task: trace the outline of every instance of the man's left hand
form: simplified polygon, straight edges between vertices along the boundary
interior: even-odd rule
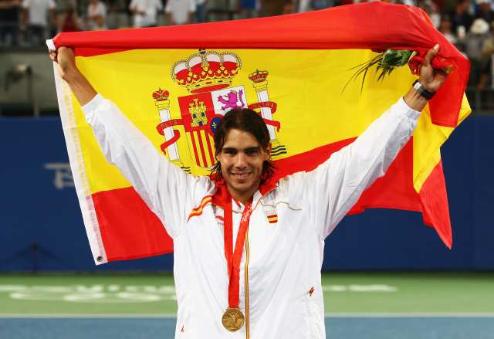
[[[439,50],[439,44],[437,44],[427,52],[420,70],[420,74],[419,81],[424,87],[428,91],[433,93],[437,92],[447,78],[447,74],[442,70],[434,69],[432,66],[432,60],[437,54]]]

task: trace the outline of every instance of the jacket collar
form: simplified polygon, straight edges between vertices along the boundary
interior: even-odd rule
[[[214,182],[216,190],[213,196],[212,201],[213,204],[224,208],[227,202],[231,201],[232,198],[228,190],[225,180],[220,176],[216,174],[211,174],[210,179]],[[275,169],[272,175],[268,178],[262,181],[258,189],[258,190],[262,197],[266,196],[276,188],[280,179],[279,173]]]

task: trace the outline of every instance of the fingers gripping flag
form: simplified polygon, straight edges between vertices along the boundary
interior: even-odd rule
[[[282,176],[296,171],[313,169],[335,151],[354,140],[375,119],[410,88],[427,50],[438,42],[441,48],[432,65],[449,72],[448,80],[430,102],[421,116],[413,137],[399,154],[385,175],[365,191],[350,213],[360,212],[367,208],[390,208],[421,212],[425,224],[432,226],[446,245],[451,248],[452,237],[446,191],[440,155],[440,147],[456,127],[470,112],[464,93],[468,77],[469,63],[432,25],[426,14],[418,8],[384,3],[366,3],[307,13],[267,18],[181,26],[60,34],[51,41],[52,47],[66,46],[75,49],[77,66],[100,93],[117,104],[132,123],[147,136],[163,155],[187,172],[206,176],[214,162],[213,134],[219,120],[226,111],[238,107],[249,107],[259,112],[267,124],[272,142],[272,157]],[[120,172],[105,160],[76,100],[64,82],[57,77],[56,83],[64,131],[78,195],[89,240],[96,263],[158,255],[172,251],[172,241],[157,218],[148,208]],[[380,80],[373,68],[356,76],[359,69],[388,49],[413,51],[407,67],[398,67]]]

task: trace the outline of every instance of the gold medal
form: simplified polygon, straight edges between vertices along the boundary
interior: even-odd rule
[[[222,317],[222,323],[224,327],[228,330],[233,332],[239,330],[244,324],[244,316],[242,312],[241,312],[239,308],[228,308],[225,312]]]

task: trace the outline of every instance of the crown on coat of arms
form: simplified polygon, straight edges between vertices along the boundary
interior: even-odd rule
[[[184,86],[192,93],[197,93],[221,89],[230,86],[233,78],[237,74],[241,67],[241,62],[239,57],[232,53],[223,53],[212,51],[200,50],[199,53],[193,54],[186,60],[179,61],[172,67],[172,79],[176,81],[180,86]]]
[[[249,77],[250,80],[255,83],[261,83],[265,81],[266,81],[267,77],[269,74],[269,72],[267,71],[262,71],[256,70],[256,71],[250,74]]]
[[[153,92],[152,97],[153,95],[153,99],[157,101],[163,101],[168,100],[169,96],[169,91],[160,89],[156,90],[158,91]]]

